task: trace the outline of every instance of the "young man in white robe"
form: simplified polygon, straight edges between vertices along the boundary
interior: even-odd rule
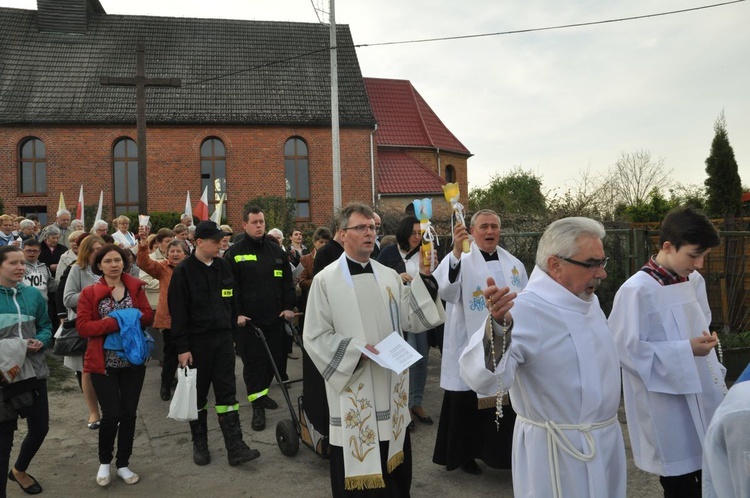
[[[304,332],[304,342],[307,352],[326,382],[326,394],[330,411],[330,455],[332,495],[336,497],[364,494],[381,496],[408,496],[411,483],[411,458],[410,439],[406,427],[410,421],[408,404],[409,370],[398,373],[385,369],[363,355],[361,347],[378,354],[374,346],[395,331],[424,332],[444,322],[445,315],[437,293],[437,284],[430,275],[429,263],[420,258],[420,277],[413,280],[410,287],[403,285],[400,276],[393,270],[370,259],[376,233],[372,210],[363,204],[350,204],[342,210],[339,224],[344,251],[341,257],[314,277],[308,299]]]
[[[750,496],[750,381],[750,365],[748,365],[729,391],[724,400],[716,411],[707,431],[704,442],[702,484],[703,498],[744,498]]]
[[[499,288],[491,278],[483,292],[491,316],[471,338],[459,361],[462,380],[478,393],[496,391],[498,398],[508,391],[517,415],[513,438],[513,485],[515,498],[575,497],[580,498],[625,498],[626,463],[622,433],[617,418],[620,395],[618,360],[613,338],[594,291],[607,274],[604,268],[607,262],[602,243],[606,231],[598,221],[578,217],[561,219],[551,224],[541,237],[536,256],[536,266],[525,289],[517,296],[506,287]],[[498,406],[498,415],[502,416],[502,406]]]
[[[477,394],[459,378],[458,359],[466,346],[470,337],[487,319],[487,311],[481,290],[486,286],[487,277],[492,277],[498,286],[510,288],[512,292],[519,293],[529,281],[523,263],[499,246],[501,227],[499,216],[492,210],[479,210],[471,217],[470,227],[473,238],[469,253],[463,253],[463,244],[470,237],[465,226],[457,225],[454,230],[454,244],[452,252],[443,259],[433,274],[438,283],[440,297],[446,301],[446,320],[441,368],[440,387],[445,390],[432,462],[445,466],[448,471],[461,467],[465,472],[476,475],[482,472],[474,459],[480,459],[490,467],[505,469],[511,468],[512,435],[515,415],[505,396],[505,417],[496,425],[494,392]]]
[[[701,472],[704,437],[712,416],[726,393],[724,378],[725,371],[713,349],[717,341],[716,336],[708,333],[711,317],[704,278],[698,272],[711,249],[720,244],[719,234],[706,216],[690,208],[678,208],[667,215],[662,224],[658,252],[634,275],[623,284],[616,295],[609,323],[617,343],[623,378],[623,387],[628,428],[636,467],[659,476],[665,498],[675,497],[686,498],[701,496]]]

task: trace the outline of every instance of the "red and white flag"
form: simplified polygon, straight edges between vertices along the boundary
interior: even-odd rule
[[[97,211],[96,213],[94,222],[95,222],[102,219],[103,201],[103,191],[100,191],[100,196]]]
[[[81,184],[80,191],[77,206],[76,213],[76,217],[74,218],[81,220],[84,224],[85,226],[84,217],[84,206],[83,191],[83,187]]]
[[[193,215],[197,217],[201,221],[205,221],[209,219],[208,204],[207,191],[207,187],[205,187],[199,202],[193,211]]]
[[[192,216],[192,211],[193,213],[190,196],[190,192],[188,190],[187,192],[185,206],[184,214],[186,214]]]

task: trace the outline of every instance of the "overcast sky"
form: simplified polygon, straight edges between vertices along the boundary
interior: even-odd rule
[[[622,151],[649,150],[654,158],[663,157],[675,183],[702,184],[716,118],[723,108],[743,183],[750,186],[750,66],[748,62],[750,1],[693,12],[568,29],[427,43],[357,48],[363,76],[409,80],[452,132],[475,155],[468,161],[470,188],[485,186],[492,177],[518,166],[542,176],[546,191],[572,186],[582,170],[603,174]],[[465,0],[340,0],[336,5],[336,23],[349,24],[355,44],[362,44],[507,31],[621,18],[710,5],[711,0],[675,0],[614,2],[603,0]],[[328,0],[100,0],[107,13],[170,16],[317,22],[313,4],[328,6]],[[0,6],[36,9],[36,0],[0,0]]]

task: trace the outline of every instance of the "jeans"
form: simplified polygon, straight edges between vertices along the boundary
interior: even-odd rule
[[[117,449],[116,464],[117,468],[127,467],[132,451],[136,420],[136,415],[141,391],[145,377],[145,366],[133,366],[125,368],[108,369],[106,374],[91,373],[91,379],[102,411],[102,415],[99,431],[99,464],[111,464],[115,438],[117,438]]]
[[[426,383],[429,351],[427,332],[419,333],[413,333],[405,332],[407,343],[413,347],[418,353],[422,355],[422,358],[410,367],[409,396],[409,408],[417,406],[422,406],[423,395]]]
[[[26,419],[28,432],[21,445],[18,456],[14,465],[17,470],[24,472],[28,469],[30,463],[43,443],[49,428],[49,411],[46,379],[41,386],[33,391],[34,401],[29,414]],[[0,424],[0,496],[4,497],[7,481],[7,477],[10,466],[10,456],[14,438],[14,433],[17,426],[17,420],[11,420]]]
[[[171,329],[161,329],[164,343],[161,378],[161,385],[171,387],[178,367],[178,358],[177,349],[171,337]]]

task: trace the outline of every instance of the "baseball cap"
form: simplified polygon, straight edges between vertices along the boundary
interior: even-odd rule
[[[216,223],[212,221],[201,221],[195,228],[195,239],[214,239],[218,240],[230,234],[221,230],[220,226]]]

